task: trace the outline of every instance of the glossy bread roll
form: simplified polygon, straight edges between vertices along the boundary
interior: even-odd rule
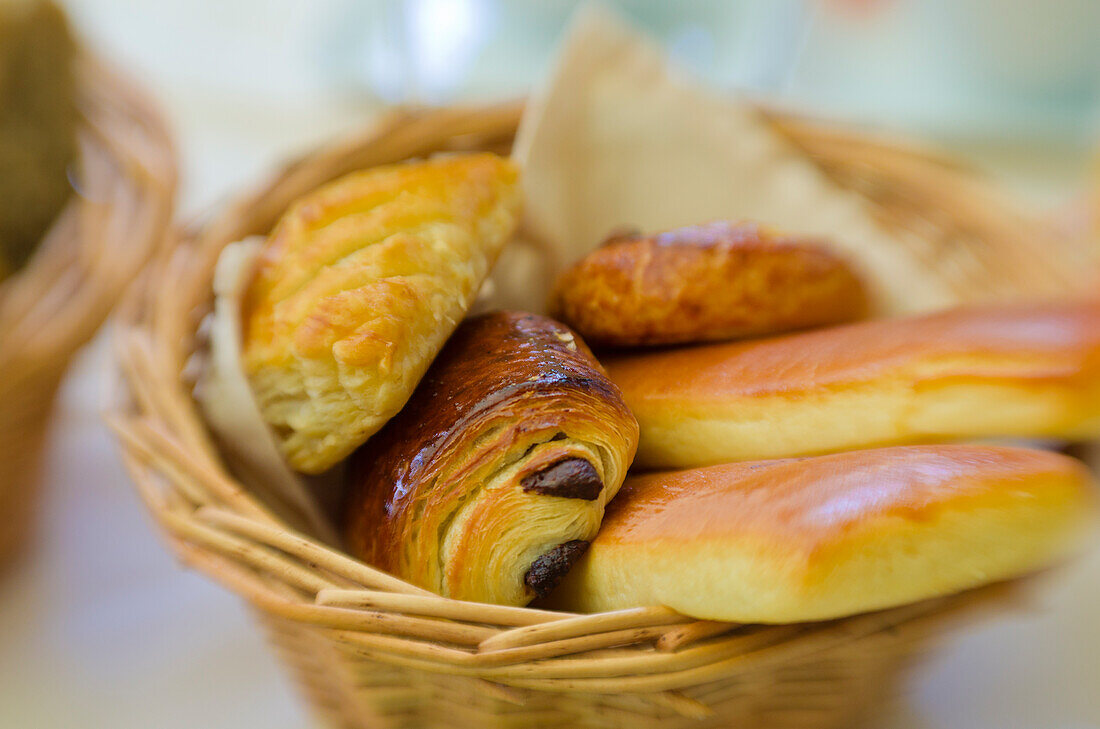
[[[411,582],[451,598],[519,606],[551,589],[582,553],[600,525],[605,505],[617,493],[637,447],[637,423],[583,342],[566,327],[544,317],[499,311],[461,324],[400,414],[353,456],[349,471],[351,495],[346,512],[346,540],[353,555]]]
[[[797,456],[884,445],[981,437],[1042,437],[1081,439],[1100,436],[1100,303],[1023,305],[955,310],[917,318],[880,320],[752,342],[714,345],[604,358],[610,377],[622,390],[642,429],[637,464],[649,467],[684,468],[741,460]]]
[[[373,169],[343,177],[300,200],[285,215],[268,240],[245,305],[244,364],[263,416],[278,436],[283,454],[294,469],[309,473],[322,472],[350,454],[400,409],[432,360],[472,304],[479,287],[517,223],[519,204],[516,169],[510,162],[490,154],[470,154]]]
[[[860,319],[868,312],[868,295],[861,281],[847,263],[819,242],[782,236],[751,223],[719,222],[674,230],[654,236],[626,235],[610,238],[603,247],[584,257],[559,277],[551,299],[550,313],[570,325],[594,346],[645,346],[738,339]]]
[[[662,604],[696,618],[753,623],[783,623],[830,619],[950,594],[1038,569],[1066,554],[1075,544],[1095,509],[1087,469],[1069,457],[1043,451],[977,446],[912,446],[839,454],[812,458],[724,465],[630,477],[608,509],[600,535],[551,598],[554,607],[589,612]]]

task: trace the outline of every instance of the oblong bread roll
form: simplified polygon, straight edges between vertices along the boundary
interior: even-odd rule
[[[719,465],[692,470],[631,476],[609,506],[599,535],[550,599],[554,608],[590,612],[661,604],[696,618],[750,623],[785,623],[829,619],[950,594],[1038,569],[1065,555],[1076,543],[1095,508],[1087,470],[1072,458],[1049,452],[1014,448],[949,445],[899,447],[799,459]]]
[[[872,321],[751,342],[719,344],[604,358],[610,377],[622,390],[642,429],[637,464],[653,468],[686,468],[742,460],[798,456],[888,445],[982,437],[1042,437],[1084,439],[1100,435],[1100,302],[959,309],[921,317]]]
[[[631,234],[613,236],[601,247],[574,264],[559,277],[550,300],[550,313],[576,329],[592,346],[648,346],[740,339],[862,319],[869,310],[868,294],[856,271],[823,241],[783,235],[753,223],[720,221],[647,236]]]
[[[637,445],[637,423],[589,350],[567,327],[542,316],[499,311],[465,321],[455,332],[402,411],[352,457],[349,472],[350,495],[346,511],[346,537],[351,552],[365,561],[420,586],[457,599],[519,606],[550,590],[579,557],[599,527],[606,503],[618,492]]]

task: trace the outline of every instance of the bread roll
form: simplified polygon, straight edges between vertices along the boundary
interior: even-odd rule
[[[955,310],[917,318],[874,321],[752,342],[713,345],[604,358],[610,377],[620,388],[642,427],[637,464],[648,467],[685,468],[741,460],[807,455],[884,445],[981,437],[1043,437],[1082,439],[1100,435],[1100,303],[1022,305]]]
[[[551,597],[554,607],[589,612],[662,604],[696,618],[753,623],[784,623],[830,619],[945,595],[1035,570],[1067,554],[1095,509],[1086,468],[1070,458],[1050,452],[1008,448],[952,445],[899,447],[810,458],[724,465],[630,477],[608,509],[600,532],[585,555]]]
[[[351,494],[346,513],[346,540],[353,555],[413,583],[452,598],[519,606],[552,588],[582,553],[600,525],[605,505],[620,487],[637,445],[637,423],[583,342],[564,326],[537,315],[500,312],[467,320],[456,331],[402,411],[352,457],[349,471]]]
[[[550,312],[574,328],[592,345],[619,346],[660,345],[736,339],[855,320],[866,316],[869,298],[860,279],[844,261],[819,242],[781,236],[751,223],[716,222],[706,225],[682,228],[653,236],[625,235],[610,238],[605,245],[577,262],[558,279],[550,304]]]
[[[504,243],[515,229],[520,208],[516,167],[492,154],[469,154],[373,169],[349,175],[317,190],[292,206],[269,237],[245,304],[244,365],[262,413],[278,437],[283,454],[294,469],[309,473],[322,472],[350,454],[400,409],[440,348],[465,314]]]

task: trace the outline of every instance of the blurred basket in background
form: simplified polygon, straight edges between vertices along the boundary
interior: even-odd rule
[[[397,111],[366,132],[290,165],[269,184],[244,196],[198,230],[166,246],[121,312],[118,345],[126,385],[124,399],[109,419],[139,493],[180,561],[199,569],[250,603],[319,716],[340,727],[692,727],[749,726],[759,729],[848,726],[890,694],[902,669],[959,609],[990,593],[986,590],[825,623],[779,626],[747,626],[691,620],[660,606],[584,616],[460,602],[430,594],[363,564],[281,522],[228,473],[191,397],[188,364],[198,345],[196,330],[211,306],[213,265],[225,244],[268,231],[293,199],[348,171],[449,150],[509,151],[523,107],[515,105]],[[999,279],[1004,255],[1023,255],[1046,242],[1043,229],[966,172],[931,154],[777,115],[772,122],[840,183],[864,192],[885,222],[901,231],[903,244],[925,246],[966,299],[995,299],[1027,288],[1049,293],[1077,286],[1077,272],[1048,256],[1032,264],[1032,282]]]
[[[171,218],[176,179],[174,150],[164,121],[144,94],[85,52],[77,60],[78,148],[76,191],[47,233],[25,268],[0,283],[0,514],[0,561],[12,556],[27,535],[33,520],[43,448],[57,389],[73,356],[95,333],[160,240]]]

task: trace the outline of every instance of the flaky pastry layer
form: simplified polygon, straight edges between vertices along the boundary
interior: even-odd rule
[[[574,328],[593,346],[642,346],[715,341],[765,335],[863,318],[869,309],[868,295],[861,280],[843,259],[821,242],[782,236],[752,223],[717,222],[704,225],[682,228],[652,236],[632,235],[613,236],[600,248],[581,259],[559,277],[550,302],[550,312]]]
[[[353,555],[411,582],[451,598],[519,606],[550,590],[577,559],[599,527],[606,503],[616,494],[635,453],[638,425],[586,345],[566,327],[541,316],[499,311],[466,321],[458,328],[401,412],[354,454],[349,471],[351,497],[346,508],[346,540]]]
[[[311,193],[290,208],[269,237],[245,305],[244,359],[246,370],[265,419],[278,436],[284,456],[295,469],[310,473],[322,472],[351,453],[399,410],[440,348],[468,310],[500,250],[517,226],[520,202],[515,166],[492,154],[466,154],[366,170],[342,178]]]

